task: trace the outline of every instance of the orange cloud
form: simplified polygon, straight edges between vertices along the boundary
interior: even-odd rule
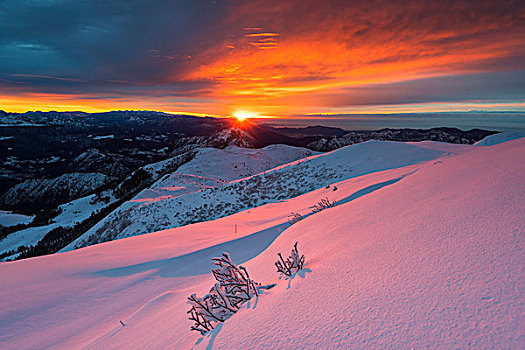
[[[307,11],[315,2],[306,1],[302,8],[280,3],[271,8],[265,3],[251,4],[237,11],[244,16],[250,11],[261,11],[264,15],[257,20],[268,23],[267,28],[275,28],[275,32],[245,34],[246,37],[261,37],[258,41],[205,62],[201,62],[198,68],[187,75],[187,79],[208,79],[216,83],[212,95],[224,104],[264,109],[273,113],[321,108],[327,95],[344,93],[346,88],[371,84],[386,84],[395,82],[457,74],[476,73],[498,69],[498,63],[510,57],[523,55],[525,44],[525,27],[519,15],[511,13],[508,5],[495,2],[474,7],[462,2],[455,7],[439,2],[399,6],[383,1],[368,5],[364,2],[337,8],[319,5],[317,11]],[[271,44],[278,34],[280,39],[278,44]],[[232,15],[229,21],[243,20]],[[273,50],[256,50],[263,48]]]
[[[249,37],[271,37],[278,36],[281,34],[277,33],[253,33],[251,34],[247,34],[244,36]]]

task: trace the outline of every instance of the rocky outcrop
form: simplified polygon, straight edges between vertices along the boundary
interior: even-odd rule
[[[224,129],[216,133],[209,135],[191,137],[186,139],[182,140],[179,146],[185,148],[199,148],[210,147],[223,149],[229,146],[234,146],[246,148],[254,148],[258,147],[258,142],[254,136],[244,130],[234,127],[230,128]]]

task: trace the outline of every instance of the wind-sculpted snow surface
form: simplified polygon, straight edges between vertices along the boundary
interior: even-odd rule
[[[371,173],[336,183],[337,191],[324,187],[297,197],[243,211],[228,217],[106,243],[69,252],[0,264],[0,349],[6,349],[260,349],[297,349],[412,348],[453,349],[459,348],[520,349],[524,347],[525,267],[524,257],[525,164],[521,161],[525,150],[525,138],[485,147],[469,147],[470,151],[404,167]],[[187,297],[192,293],[205,295],[213,283],[210,259],[227,251],[250,272],[250,277],[264,285],[276,283],[275,287],[248,301],[230,318],[203,337],[189,329]],[[306,258],[304,268],[290,278],[278,276],[274,264],[278,252],[289,252],[295,241]],[[310,205],[325,197],[337,202],[336,206],[308,216]],[[304,219],[290,226],[286,218],[291,211],[305,215]]]
[[[263,300],[256,310],[244,310],[231,319],[212,340],[213,349],[242,348],[313,348],[317,349],[350,348],[427,348],[442,349],[463,348],[518,349],[524,346],[525,327],[523,315],[525,304],[523,285],[525,278],[524,245],[525,165],[520,159],[525,152],[525,138],[427,165],[405,180],[361,199],[311,217],[294,225],[262,254],[245,265],[262,281],[271,276],[262,269],[270,257],[274,246],[285,246],[298,239],[312,263],[306,266],[313,271],[292,282],[292,287]],[[282,321],[297,327],[280,327],[280,322],[271,322],[277,314]]]
[[[488,146],[497,144],[516,139],[525,137],[525,130],[520,131],[506,132],[505,132],[492,135],[486,137],[479,141],[474,144],[477,146]]]
[[[227,216],[243,210],[269,203],[295,197],[335,182],[372,172],[404,166],[436,158],[443,152],[402,143],[381,141],[370,141],[365,143],[346,147],[332,152],[307,158],[280,166],[271,170],[211,188],[202,186],[200,191],[181,194],[173,197],[164,197],[162,201],[151,201],[148,205],[134,206],[127,204],[97,225],[70,246],[80,247],[124,237],[156,231],[171,227],[176,227]],[[230,179],[235,176],[229,173],[230,164],[212,165],[211,169],[218,169],[223,178]],[[192,168],[193,161],[181,167],[180,172],[184,171],[184,167]]]

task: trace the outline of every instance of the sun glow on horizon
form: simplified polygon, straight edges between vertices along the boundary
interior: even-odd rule
[[[233,113],[233,117],[234,117],[239,121],[245,121],[245,120],[259,117],[258,114],[250,112],[238,111]]]

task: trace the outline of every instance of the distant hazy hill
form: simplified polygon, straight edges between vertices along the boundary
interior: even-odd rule
[[[356,131],[346,132],[343,134],[330,137],[325,137],[311,142],[305,147],[320,151],[330,151],[345,146],[370,140],[397,141],[407,142],[422,141],[426,140],[459,144],[472,144],[484,138],[489,135],[495,134],[495,132],[485,130],[475,129],[467,131],[463,131],[456,128],[451,128],[439,127],[441,128],[424,129],[384,129],[376,131]]]

